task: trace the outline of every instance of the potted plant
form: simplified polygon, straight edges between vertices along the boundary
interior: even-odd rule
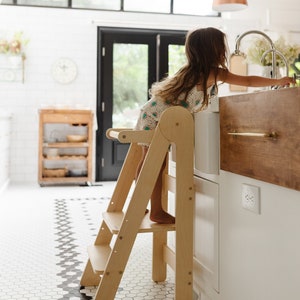
[[[16,32],[11,40],[1,39],[0,40],[0,54],[4,54],[7,55],[13,67],[19,67],[22,63],[22,62],[25,58],[25,48],[29,41],[28,39],[24,39],[23,34],[23,32]]]

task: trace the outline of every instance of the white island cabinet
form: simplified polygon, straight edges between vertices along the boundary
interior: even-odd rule
[[[299,291],[300,281],[300,172],[300,138],[299,134],[300,126],[300,88],[296,87],[239,95],[220,97],[220,166],[219,185],[220,189],[219,202],[219,293],[211,300],[280,300],[284,299],[293,300],[300,299]]]

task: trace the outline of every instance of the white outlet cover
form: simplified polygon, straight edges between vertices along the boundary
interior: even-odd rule
[[[242,207],[254,213],[259,214],[260,214],[260,189],[259,187],[247,184],[242,184]]]

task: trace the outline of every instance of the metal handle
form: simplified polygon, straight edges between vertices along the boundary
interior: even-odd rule
[[[278,134],[276,132],[264,133],[245,132],[230,132],[227,134],[235,136],[239,136],[256,137],[264,137],[276,139],[278,136]]]

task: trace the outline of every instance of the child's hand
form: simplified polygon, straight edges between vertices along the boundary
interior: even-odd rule
[[[278,85],[283,86],[283,87],[286,86],[290,86],[290,84],[295,85],[296,83],[296,81],[294,77],[289,77],[288,76],[278,79]]]

